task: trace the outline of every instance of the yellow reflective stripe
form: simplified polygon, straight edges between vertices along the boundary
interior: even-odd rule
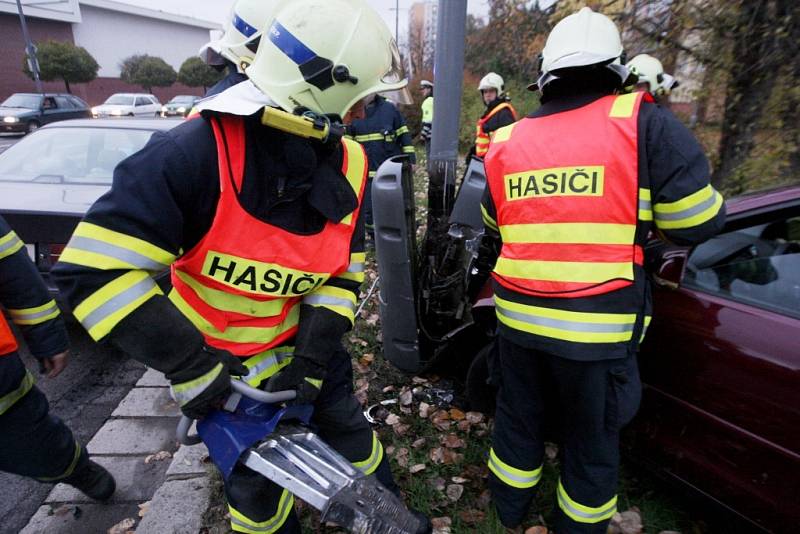
[[[542,472],[542,466],[530,471],[515,468],[504,462],[496,455],[495,451],[491,447],[488,463],[489,468],[501,481],[510,486],[521,489],[533,488],[541,480]]]
[[[322,388],[323,380],[321,379],[317,379],[310,377],[305,377],[304,380],[314,386],[315,388],[320,389]]]
[[[177,291],[172,290],[168,296],[176,307],[203,333],[214,338],[235,343],[267,343],[289,330],[298,324],[300,305],[293,305],[283,322],[278,325],[270,327],[237,327],[229,326],[223,331],[219,331],[209,322],[191,307],[180,295]]]
[[[201,376],[189,381],[171,385],[170,387],[173,399],[182,407],[190,402],[205,391],[216,379],[222,373],[223,369],[222,363],[219,363],[209,371]]]
[[[606,520],[610,518],[616,513],[617,507],[617,496],[612,497],[610,500],[598,507],[592,507],[580,504],[573,500],[567,493],[560,479],[557,491],[559,507],[565,514],[573,520],[580,523],[598,523]]]
[[[682,229],[694,227],[704,223],[716,216],[723,204],[723,197],[712,186],[708,185],[696,192],[672,203],[656,203],[653,207],[656,223],[659,229]]]
[[[265,301],[260,301],[208,287],[199,282],[191,276],[183,272],[177,270],[174,271],[178,278],[195,291],[200,298],[211,306],[222,311],[228,311],[256,317],[269,317],[279,315],[285,303],[285,299],[276,299]]]
[[[319,307],[325,307],[347,318],[352,322],[355,318],[356,296],[352,291],[332,286],[325,285],[303,298],[303,304]]]
[[[511,136],[516,123],[511,124],[495,130],[491,138],[491,143],[499,143],[504,142],[509,140]]]
[[[481,204],[480,207],[483,221],[486,226],[496,231],[499,229],[496,222],[490,215],[483,204]]]
[[[107,268],[145,268],[151,270],[158,270],[166,267],[175,261],[176,256],[167,251],[144,240],[104,228],[91,223],[81,222],[76,228],[72,238],[59,260],[102,269]],[[96,266],[90,261],[101,261],[103,265]],[[149,260],[149,265],[140,265],[144,260]],[[86,261],[80,261],[86,250]],[[92,244],[95,246],[85,250]]]
[[[632,314],[577,312],[526,305],[505,300],[495,295],[496,312],[498,320],[511,328],[541,336],[580,343],[612,343],[630,341],[637,316]]]
[[[231,527],[233,531],[251,534],[270,534],[278,531],[283,525],[293,509],[294,500],[293,495],[284,489],[278,503],[275,515],[263,522],[256,522],[248,518],[229,504],[229,510],[231,518]]]
[[[74,310],[74,316],[84,327],[95,341],[102,339],[123,319],[151,297],[163,294],[161,290],[149,276],[147,272],[141,271],[130,271],[106,284],[80,303]]]
[[[343,145],[346,152],[347,167],[346,178],[361,204],[361,193],[367,167],[367,160],[362,147],[355,142],[347,139],[342,139]],[[353,214],[349,213],[339,223],[349,225],[353,223]]]
[[[413,146],[407,145],[405,146],[403,146],[402,151],[404,153],[415,153],[415,149]]]
[[[632,245],[635,239],[636,226],[632,225],[605,223],[545,223],[541,224],[531,224],[505,225],[499,228],[503,243],[543,243],[578,244]]]
[[[41,482],[50,482],[60,480],[64,478],[69,477],[74,471],[78,464],[78,462],[81,456],[81,447],[77,441],[75,443],[75,451],[72,459],[70,464],[64,472],[59,475],[55,477],[39,477],[35,479]]]
[[[395,135],[399,137],[400,136],[404,134],[409,133],[409,129],[406,124],[395,131]]]
[[[0,239],[0,259],[3,259],[12,255],[23,248],[24,244],[18,237],[14,231],[10,231]]]
[[[646,221],[652,221],[653,217],[651,195],[651,189],[639,188],[639,195],[638,216],[639,220]]]
[[[613,104],[609,113],[609,117],[614,118],[628,118],[632,116],[637,97],[637,93],[631,93],[623,95],[617,96]]]
[[[386,137],[381,133],[375,133],[371,134],[357,135],[352,138],[357,142],[361,143],[365,142],[378,141],[383,141]]]
[[[501,256],[497,261],[494,271],[501,276],[533,280],[561,282],[587,283],[589,284],[606,282],[615,279],[633,280],[633,264],[629,262],[575,262],[528,260],[517,260]]]
[[[644,341],[646,334],[652,319],[652,316],[645,316],[644,319],[644,323],[642,333],[640,337],[640,344]]]
[[[46,322],[56,317],[60,314],[60,310],[54,300],[50,300],[49,302],[37,307],[21,309],[9,309],[7,310],[14,323],[18,325],[34,325]]]
[[[357,252],[355,253],[351,253],[350,256],[350,260],[351,264],[354,263],[361,263],[363,264],[366,260],[366,253],[362,252]]]
[[[293,359],[294,347],[290,346],[283,346],[268,350],[253,356],[244,361],[244,364],[249,370],[248,374],[241,379],[253,387],[258,387],[260,383],[269,378],[288,365]]]
[[[367,475],[369,475],[375,472],[380,464],[384,456],[384,451],[381,443],[375,433],[373,431],[372,440],[372,449],[369,457],[363,461],[355,462],[352,465]]]
[[[26,369],[25,374],[18,387],[12,391],[0,397],[0,416],[8,410],[31,390],[35,383],[35,377]]]
[[[365,280],[365,275],[363,271],[359,272],[345,272],[338,275],[335,278],[361,283]]]

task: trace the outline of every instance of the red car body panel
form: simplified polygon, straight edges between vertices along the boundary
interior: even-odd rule
[[[800,528],[800,506],[796,505],[800,489],[800,319],[684,286],[673,288],[658,285],[654,287],[654,318],[641,352],[640,367],[645,390],[640,412],[625,435],[632,454],[708,496],[768,531],[797,532]],[[750,216],[797,207],[792,216],[800,215],[800,187],[791,187],[728,201],[729,225],[744,224]],[[674,249],[671,256],[688,257],[689,249]]]

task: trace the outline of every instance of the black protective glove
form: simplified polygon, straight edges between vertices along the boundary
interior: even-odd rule
[[[227,351],[207,346],[203,346],[194,354],[185,367],[165,375],[171,384],[173,395],[180,406],[182,413],[192,419],[200,419],[206,416],[212,409],[220,409],[231,392],[231,377],[247,375],[248,371],[239,358],[234,356]]]
[[[310,404],[314,402],[320,393],[327,369],[322,364],[301,355],[295,355],[291,363],[278,373],[269,379],[266,389],[271,392],[293,390],[297,392],[296,398],[288,403],[291,405],[298,404]]]

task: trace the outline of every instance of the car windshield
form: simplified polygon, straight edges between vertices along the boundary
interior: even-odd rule
[[[195,97],[191,96],[176,96],[169,101],[169,103],[174,104],[191,104],[194,100]]]
[[[131,96],[117,95],[113,95],[107,99],[104,103],[106,105],[133,105],[134,98]]]
[[[15,94],[6,99],[1,105],[3,107],[17,108],[36,109],[40,109],[41,96],[35,95]]]
[[[49,128],[43,129],[23,139],[0,155],[0,182],[59,183],[101,185],[110,185],[115,167],[120,161],[141,149],[146,143],[153,132],[149,130],[143,130],[91,127]]]

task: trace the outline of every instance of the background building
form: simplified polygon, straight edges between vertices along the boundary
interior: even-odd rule
[[[433,65],[437,27],[438,1],[425,1],[412,4],[409,13],[408,46],[410,69],[409,75],[413,78],[433,70]]]
[[[220,29],[220,25],[216,23],[139,7],[111,0],[65,0],[43,3],[36,0],[21,0],[33,43],[46,40],[69,41],[85,48],[99,63],[98,79],[88,84],[72,84],[72,92],[93,105],[100,103],[111,94],[117,92],[143,92],[142,88],[124,83],[119,78],[121,61],[137,53],[161,57],[177,71],[186,59],[197,54],[200,47],[209,40],[211,31]],[[0,100],[15,92],[31,92],[35,90],[34,82],[22,72],[25,46],[15,0],[0,0]],[[200,94],[203,88],[189,88],[177,83],[171,87],[152,89],[162,102],[177,94]],[[44,82],[45,91],[65,92],[63,82]]]

